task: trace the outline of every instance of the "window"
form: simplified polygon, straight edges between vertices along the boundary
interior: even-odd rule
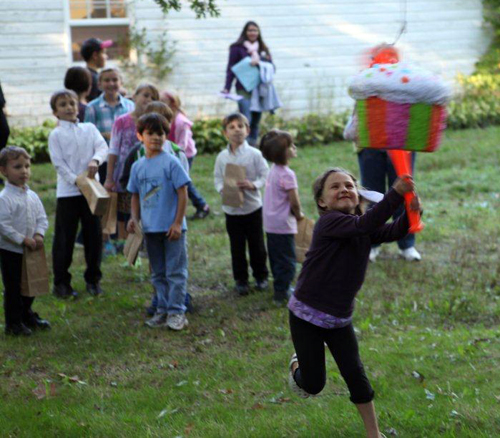
[[[82,61],[80,53],[81,44],[87,39],[93,37],[103,40],[110,39],[114,41],[114,45],[106,50],[110,59],[115,59],[121,56],[128,56],[128,46],[127,42],[129,27],[129,20],[126,7],[125,0],[69,0],[69,9],[71,41],[71,45],[73,61]]]

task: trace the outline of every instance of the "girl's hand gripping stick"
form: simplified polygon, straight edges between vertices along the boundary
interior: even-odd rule
[[[405,175],[412,175],[411,158],[410,152],[402,150],[389,150],[387,151],[392,162],[398,177]],[[419,232],[425,227],[421,220],[419,211],[411,209],[411,204],[416,195],[415,192],[409,192],[404,195],[407,214],[410,226],[409,232],[415,234]]]

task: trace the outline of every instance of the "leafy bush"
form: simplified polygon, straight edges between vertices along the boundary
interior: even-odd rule
[[[28,151],[32,158],[32,162],[44,162],[49,161],[48,144],[48,138],[50,133],[56,125],[56,122],[52,120],[46,120],[41,126],[20,128],[15,127],[11,129],[11,134],[9,138],[9,145],[12,145],[22,147]]]
[[[449,105],[449,115],[447,123],[451,129],[458,129],[480,127],[484,127],[489,125],[500,124],[500,75],[484,73],[485,74],[475,74],[471,76],[458,76],[458,82],[461,88],[460,92]]]

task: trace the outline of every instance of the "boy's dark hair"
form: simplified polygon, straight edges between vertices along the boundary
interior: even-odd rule
[[[326,213],[326,210],[317,203],[321,197],[327,178],[333,173],[344,173],[352,179],[358,193],[360,203],[356,206],[355,213],[357,216],[363,214],[366,207],[366,203],[364,199],[359,195],[359,191],[361,188],[357,181],[356,177],[348,171],[342,168],[338,167],[328,169],[316,179],[313,185],[313,192],[314,198],[319,214],[321,215]]]
[[[25,149],[20,147],[14,146],[7,146],[0,151],[0,167],[6,167],[9,161],[14,160],[22,156],[28,159],[31,159],[31,157]]]
[[[236,120],[241,122],[245,124],[248,129],[250,127],[249,122],[246,116],[239,112],[235,112],[230,114],[223,119],[222,124],[224,130],[226,130],[226,127],[232,122]]]
[[[62,97],[69,97],[73,98],[78,104],[78,97],[76,93],[72,90],[64,89],[57,91],[53,93],[51,97],[50,102],[51,109],[55,112],[56,110],[56,104],[58,99]]]
[[[165,117],[160,114],[156,113],[148,113],[141,116],[137,122],[137,132],[142,135],[145,130],[156,133],[165,133],[167,136],[169,133],[169,125]]]
[[[260,149],[265,159],[279,165],[286,165],[288,161],[287,154],[288,149],[293,145],[293,137],[288,132],[275,129],[273,129],[263,136],[260,143]]]
[[[165,103],[158,101],[153,101],[148,104],[144,110],[144,114],[155,113],[162,115],[167,121],[169,126],[169,133],[170,131],[170,125],[173,119],[173,113],[171,109]]]
[[[80,51],[82,58],[87,62],[92,58],[93,53],[102,51],[105,48],[109,47],[113,42],[110,40],[103,41],[97,38],[89,38],[83,42]]]
[[[89,70],[83,67],[72,67],[67,70],[64,81],[64,88],[75,91],[78,94],[83,93],[88,91],[90,86],[92,82],[92,77]]]

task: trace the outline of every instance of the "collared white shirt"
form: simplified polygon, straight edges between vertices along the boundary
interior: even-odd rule
[[[108,153],[108,147],[105,141],[95,126],[90,123],[77,123],[59,120],[59,124],[51,133],[49,137],[49,151],[51,160],[57,171],[57,198],[77,196],[82,195],[76,184],[76,178],[87,169],[89,162],[94,159],[100,164],[106,160]],[[98,174],[94,177],[99,180]]]
[[[23,253],[23,240],[27,237],[33,238],[34,234],[39,234],[43,236],[48,227],[48,220],[42,203],[38,195],[27,186],[23,187],[18,187],[5,181],[5,187],[0,193],[0,248],[17,253]]]
[[[267,162],[263,157],[261,151],[251,146],[246,141],[236,149],[235,153],[232,152],[230,145],[218,154],[215,164],[214,175],[215,189],[220,193],[222,192],[226,165],[229,163],[245,167],[246,171],[246,178],[254,184],[257,190],[243,190],[244,194],[244,202],[243,206],[238,208],[223,205],[221,210],[230,215],[245,215],[253,212],[262,207],[262,200],[260,190],[265,185],[266,179],[269,169]]]

